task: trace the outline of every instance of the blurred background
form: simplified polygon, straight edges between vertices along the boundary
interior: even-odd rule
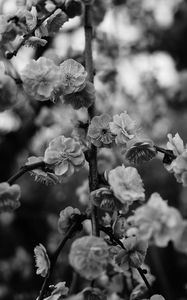
[[[97,93],[97,100],[96,104],[98,112],[107,112],[112,115],[126,110],[141,126],[144,131],[157,145],[166,147],[168,133],[174,134],[178,132],[183,140],[187,142],[187,4],[186,0],[95,0],[93,18],[95,24],[93,50],[95,66],[95,85]],[[69,205],[85,210],[87,206],[87,168],[76,174],[67,182],[54,186],[46,186],[41,183],[34,181],[34,177],[27,174],[17,181],[22,190],[21,207],[14,213],[4,213],[0,215],[0,299],[7,300],[28,300],[35,299],[42,283],[42,279],[35,275],[33,248],[41,242],[52,254],[60,239],[57,229],[58,218],[60,210]],[[15,104],[11,110],[0,113],[0,182],[5,181],[26,162],[27,158],[32,155],[42,156],[50,140],[61,134],[67,136],[71,134],[77,121],[86,121],[88,115],[84,109],[74,111],[70,106],[66,106],[59,101],[55,105],[51,102],[39,102],[28,98],[18,86],[17,98]],[[0,52],[0,60],[4,62],[7,71],[15,77],[31,59],[46,56],[58,64],[67,58],[73,58],[84,64],[84,33],[81,18],[76,17],[65,24],[59,33],[53,37],[48,38],[48,43],[45,47],[36,49],[23,47],[15,57],[10,62],[6,61],[3,54],[6,49],[2,46]],[[182,300],[187,299],[187,249],[179,253],[170,243],[167,248],[150,247],[147,256],[147,262],[150,266],[152,272],[156,277],[155,288],[169,300]],[[162,162],[162,154],[155,159],[143,165],[138,168],[144,182],[147,199],[152,192],[159,192],[164,199],[168,200],[169,204],[179,209],[184,218],[187,217],[187,189],[178,184],[173,176],[164,169]],[[101,149],[98,154],[98,167],[100,173],[121,163],[122,159],[116,149]],[[57,269],[54,275],[54,282],[65,280],[69,286],[73,276],[72,271],[67,262],[67,255],[70,243],[68,243],[58,261]],[[13,14],[19,8],[25,4],[26,0],[0,0],[0,13]],[[81,278],[76,287],[77,293],[81,288]],[[87,223],[85,230],[90,228]]]

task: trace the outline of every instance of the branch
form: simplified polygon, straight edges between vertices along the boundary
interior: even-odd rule
[[[39,162],[23,166],[24,167],[21,167],[19,171],[7,180],[7,181],[9,184],[13,184],[16,180],[29,171],[39,168],[43,168],[42,169],[46,167],[46,165],[44,161],[40,161],[42,162]]]
[[[119,245],[122,249],[126,250],[126,249],[121,241],[117,238],[115,236],[110,229],[111,228],[107,228],[101,225],[99,227],[101,231],[103,231],[105,233],[110,237],[111,241],[113,241]],[[152,288],[149,283],[145,275],[143,270],[140,267],[136,269],[138,270],[138,271],[148,289],[150,294],[152,295],[153,293]]]
[[[45,293],[49,285],[50,280],[55,266],[59,255],[61,251],[65,245],[67,241],[71,238],[73,233],[80,230],[80,227],[81,223],[88,217],[85,215],[76,215],[76,219],[77,218],[69,228],[66,233],[56,250],[53,255],[50,259],[51,264],[50,267],[49,271],[44,281],[38,297],[37,300],[43,300]]]
[[[156,145],[154,145],[154,148],[159,152],[164,154],[168,156],[172,159],[175,159],[176,157],[171,150],[168,150],[163,148]]]
[[[85,5],[85,21],[84,25],[85,35],[85,67],[88,74],[88,80],[92,82],[93,82],[94,78],[93,66],[92,45],[93,31],[92,24],[92,20],[91,5]],[[97,189],[98,183],[97,159],[97,149],[92,143],[89,153],[88,157],[89,167],[89,183],[90,191]],[[93,235],[99,236],[98,219],[97,213],[97,209],[93,204],[92,206],[92,225]],[[94,104],[88,108],[89,119],[91,120],[94,117],[95,113],[95,104]]]
[[[32,30],[28,31],[28,33],[23,36],[23,40],[21,42],[13,52],[9,52],[9,50],[6,54],[6,58],[8,59],[10,59],[14,56],[16,56],[19,50],[32,35],[33,37],[33,33],[34,35],[36,29],[37,29],[42,25],[45,20],[55,13],[56,10],[60,8],[60,9],[64,10],[65,8],[64,3],[60,5],[56,5],[55,9],[53,11],[49,12],[41,19],[39,19],[36,25]],[[8,20],[11,21],[11,20],[12,19]]]

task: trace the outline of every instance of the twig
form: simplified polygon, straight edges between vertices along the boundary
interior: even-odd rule
[[[64,10],[65,8],[64,3],[60,5],[56,5],[55,9],[53,11],[49,12],[41,19],[39,19],[36,25],[32,30],[28,31],[28,33],[23,36],[23,39],[17,47],[13,52],[7,52],[6,57],[7,59],[11,59],[14,56],[16,56],[19,50],[25,43],[34,33],[36,29],[37,29],[42,25],[45,20],[55,13],[56,10],[60,8],[60,9]]]
[[[175,159],[176,157],[173,153],[172,151],[165,149],[156,145],[154,145],[154,147],[157,151],[162,153],[170,157],[170,158]]]
[[[101,231],[105,232],[110,238],[112,242],[113,241],[115,242],[120,246],[121,246],[122,249],[126,250],[126,249],[121,241],[117,238],[115,236],[111,231],[110,228],[107,228],[101,225],[99,227]],[[149,291],[152,296],[153,293],[152,288],[149,283],[142,269],[140,267],[136,269],[138,270],[138,271]]]
[[[92,24],[92,20],[91,5],[86,5],[85,8],[85,21],[84,25],[85,35],[85,65],[88,75],[88,80],[92,82],[93,82],[94,78],[93,66],[92,45],[93,31]],[[97,189],[98,183],[97,159],[97,149],[92,143],[89,153],[88,157],[89,167],[89,183],[90,191]],[[92,206],[92,227],[93,235],[99,236],[98,220],[97,213],[97,209],[93,204]],[[91,120],[94,117],[95,113],[95,103],[88,108],[89,119]]]
[[[85,215],[76,215],[77,219],[76,220],[67,231],[64,237],[56,250],[50,260],[51,263],[49,271],[44,281],[37,300],[42,300],[49,285],[50,280],[55,266],[59,255],[61,251],[65,245],[68,240],[69,239],[71,238],[73,233],[81,229],[80,228],[81,223],[88,217]]]
[[[46,166],[45,162],[44,161],[40,161],[42,162],[39,162],[23,166],[19,171],[7,180],[7,181],[9,184],[13,184],[16,180],[29,171],[39,168],[45,168]]]

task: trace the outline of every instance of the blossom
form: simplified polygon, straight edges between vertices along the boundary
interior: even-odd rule
[[[109,255],[108,251],[108,247],[106,243],[102,238],[93,236],[86,236],[79,238],[73,242],[70,252],[69,256],[69,260],[71,265],[79,274],[87,279],[91,280],[95,279],[103,273],[106,268],[108,261]]]
[[[45,152],[44,159],[44,161],[48,164],[53,168],[56,175],[61,177],[62,179],[71,176],[74,172],[79,170],[84,164],[85,162],[85,158],[83,152],[82,152],[80,144],[73,139],[71,138],[67,138],[63,136],[58,136],[58,137],[54,139],[50,142],[48,147]]]
[[[127,238],[123,240],[124,249],[119,250],[119,251],[115,257],[115,263],[123,269],[129,269],[129,267],[133,267],[136,268],[140,267],[143,263],[145,258],[148,246],[148,244],[146,241],[138,239],[138,238],[133,236]]]
[[[90,201],[89,203],[89,193],[90,195],[89,188],[89,184],[88,179],[87,179],[83,181],[82,185],[77,188],[76,190],[76,194],[78,198],[80,203],[83,205],[89,205]]]
[[[168,150],[169,150],[173,151],[174,155],[178,156],[179,155],[183,153],[184,149],[184,145],[183,141],[177,132],[173,138],[171,134],[168,134],[167,136],[169,140],[169,143],[168,141],[167,146]]]
[[[42,277],[46,277],[48,273],[50,266],[50,261],[45,247],[41,244],[40,244],[34,248],[35,258],[37,270],[36,273],[37,275],[41,275]]]
[[[54,173],[47,171],[45,171],[40,168],[37,168],[30,171],[30,173],[33,177],[34,176],[36,181],[44,183],[48,185],[48,184],[55,184],[59,183],[59,179]],[[44,161],[43,157],[38,157],[32,156],[28,158],[28,162],[26,164],[28,167],[31,163],[32,164],[39,162],[43,162]]]
[[[15,103],[17,98],[17,87],[15,81],[9,76],[5,74],[5,71],[3,65],[0,65],[0,112],[1,112],[12,107]]]
[[[69,207],[67,207],[63,210],[60,212],[60,216],[58,222],[58,229],[60,233],[64,234],[71,224],[72,222],[72,217],[77,214],[80,215],[80,213],[79,209],[68,206]]]
[[[155,149],[152,141],[147,139],[141,138],[136,138],[136,137],[127,142],[125,149],[122,151],[122,155],[124,152],[126,159],[135,164],[137,164],[148,161],[155,157],[157,152],[156,149]]]
[[[52,289],[51,295],[48,297],[43,299],[46,300],[59,300],[63,299],[62,296],[67,296],[69,289],[70,288],[66,287],[66,282],[61,282],[57,283],[55,286],[51,286],[48,288]]]
[[[158,193],[153,193],[150,198],[146,204],[136,209],[135,213],[133,218],[134,224],[138,229],[140,235],[142,239],[148,240],[148,239],[158,246],[165,247],[168,243],[171,240],[175,241],[181,233],[183,229],[183,220],[178,210],[173,207],[168,206],[167,202],[162,199]]]
[[[61,64],[60,65],[60,80],[59,85],[63,86],[62,87],[62,91],[63,95],[79,92],[86,86],[86,81],[87,73],[85,69],[81,64],[76,61],[72,59],[67,59]]]
[[[137,125],[135,121],[130,118],[130,117],[125,110],[125,112],[118,115],[113,116],[113,120],[114,121],[110,122],[110,129],[113,134],[116,135],[116,139],[115,139],[117,144],[127,144],[125,143],[133,138],[134,138],[137,132]]]
[[[144,192],[143,184],[141,178],[136,169],[137,168],[131,167],[126,167],[123,165],[117,167],[109,172],[108,177],[108,181],[112,190],[113,190],[115,196],[119,199],[122,204],[126,204],[128,202],[130,205],[133,201],[140,200],[144,200],[145,197]]]
[[[169,166],[169,170],[174,173],[174,175],[176,178],[177,182],[179,182],[183,184],[183,186],[187,186],[187,149],[183,151],[181,155],[179,155],[176,159],[172,161],[171,165]]]
[[[113,211],[116,209],[122,209],[123,206],[119,200],[115,197],[113,193],[110,189],[106,187],[103,187],[91,192],[90,196],[93,204],[101,209],[109,211]]]
[[[0,183],[0,212],[9,211],[11,211],[17,209],[20,205],[20,201],[19,201],[21,193],[19,185],[15,184],[11,185],[7,182],[4,182]]]
[[[92,119],[88,129],[88,135],[91,139],[91,142],[97,147],[107,147],[111,145],[114,140],[114,136],[111,132],[110,130],[109,123],[111,119],[110,115],[109,115],[105,113],[99,116],[96,116]]]
[[[57,84],[59,79],[59,69],[53,62],[53,61],[44,57],[41,57],[37,60],[31,60],[29,64],[25,67],[21,74],[21,78],[23,82],[23,86],[26,93],[30,96],[39,101],[54,100],[56,88],[57,88]]]
[[[91,82],[87,81],[85,87],[79,91],[64,95],[63,98],[64,102],[67,104],[73,105],[72,106],[73,108],[77,110],[83,107],[87,108],[91,106],[93,103],[95,99],[95,90],[94,86]]]

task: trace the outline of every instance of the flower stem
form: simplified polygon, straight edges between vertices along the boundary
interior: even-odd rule
[[[126,250],[126,249],[121,241],[117,238],[115,236],[110,229],[110,228],[105,227],[101,225],[100,226],[99,225],[100,229],[100,230],[104,232],[105,233],[110,237],[111,241],[113,241],[119,245],[122,249]],[[138,271],[143,280],[149,291],[150,295],[154,294],[153,293],[152,288],[149,283],[142,269],[140,267],[136,269],[138,270]]]
[[[72,237],[72,234],[79,230],[81,223],[88,217],[85,215],[77,215],[77,218],[75,222],[70,226],[62,240],[51,258],[50,259],[51,265],[47,276],[46,276],[39,294],[39,296],[37,300],[43,300],[46,291],[49,285],[50,280],[55,266],[59,255],[61,251],[65,245],[68,240]]]
[[[45,168],[46,165],[45,162],[41,161],[42,162],[39,162],[23,166],[24,167],[21,167],[19,171],[7,180],[7,181],[9,184],[13,184],[16,180],[29,171],[39,168]]]
[[[86,5],[85,8],[85,21],[84,25],[85,35],[85,67],[88,74],[88,80],[92,83],[94,79],[93,64],[92,45],[93,31],[92,24],[92,20],[91,5]],[[97,160],[97,149],[92,143],[89,153],[88,157],[89,169],[89,183],[90,191],[93,191],[97,189],[98,185],[98,181]],[[97,213],[97,209],[93,204],[92,206],[92,212],[91,216],[92,222],[92,229],[93,235],[98,236],[99,236],[98,218]],[[95,113],[95,103],[89,107],[88,110],[89,118],[90,120],[94,117]]]

